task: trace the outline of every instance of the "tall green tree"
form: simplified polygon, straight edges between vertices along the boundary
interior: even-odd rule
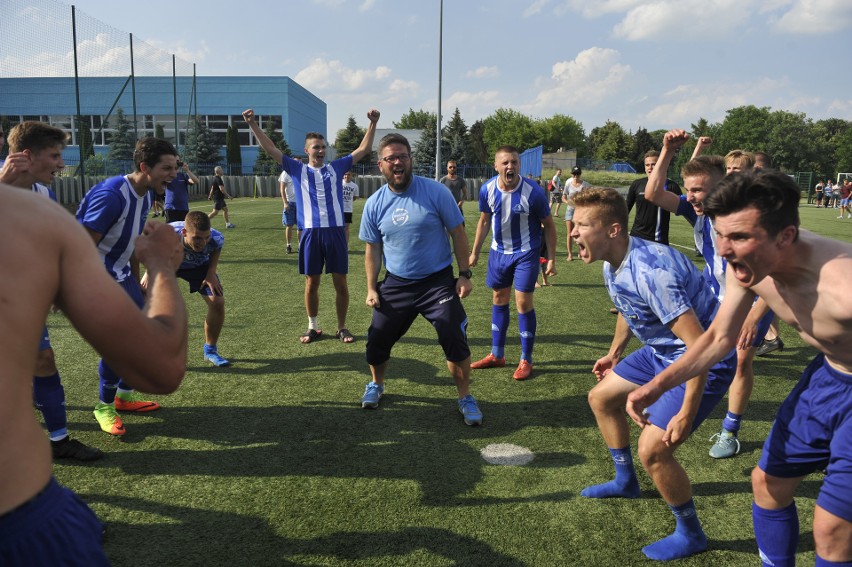
[[[852,127],[839,134],[834,138],[836,146],[834,156],[836,160],[838,172],[852,172]]]
[[[522,152],[539,144],[539,140],[535,125],[531,118],[513,109],[500,108],[483,120],[484,127],[483,138],[487,147],[489,157],[486,163],[492,163],[497,148],[503,145],[511,145],[516,147]]]
[[[594,128],[590,133],[588,141],[590,154],[593,159],[605,161],[627,161],[632,154],[633,146],[633,142],[632,138],[624,129],[620,124],[614,121],[607,120],[604,126]]]
[[[349,115],[346,127],[337,132],[334,146],[338,156],[345,156],[350,154],[360,146],[366,131],[358,126],[353,115]]]
[[[230,124],[226,131],[226,166],[230,173],[237,174],[242,174],[242,157],[238,131],[236,126]]]
[[[584,154],[586,145],[585,134],[582,124],[569,116],[561,114],[556,114],[551,117],[535,121],[535,130],[545,153],[557,152],[560,148],[567,150],[572,149],[577,149],[578,156]]]
[[[481,163],[479,164],[491,163],[491,160],[489,160],[487,146],[484,140],[484,133],[485,127],[483,121],[480,120],[473,123],[469,130],[469,145],[471,153],[473,157],[473,163]]]
[[[459,109],[456,108],[448,124],[443,128],[442,135],[443,144],[442,149],[446,145],[447,150],[446,154],[442,152],[442,158],[444,162],[451,160],[455,160],[459,163],[471,163],[473,159],[470,149],[470,141],[468,129],[461,116]]]
[[[132,160],[135,148],[136,142],[135,132],[132,124],[125,114],[122,108],[118,107],[115,118],[115,130],[110,139],[107,159],[113,161]]]
[[[78,117],[77,130],[77,142],[79,147],[81,163],[86,161],[90,157],[94,156],[94,151],[92,134],[91,129],[91,116],[86,115]]]
[[[421,130],[425,128],[430,124],[435,126],[437,122],[437,114],[422,110],[414,111],[413,109],[409,109],[409,111],[401,117],[399,121],[393,123],[394,128],[401,129],[414,129]]]
[[[258,175],[278,175],[281,169],[280,164],[275,160],[261,147],[259,150],[258,156],[254,166],[254,173]],[[283,135],[280,131],[275,129],[275,124],[271,119],[264,120],[263,131],[275,145],[278,149],[284,152],[285,144]],[[288,146],[286,153],[290,151]]]
[[[436,155],[436,137],[437,125],[433,123],[424,127],[420,138],[414,145],[412,149],[412,158],[414,162],[414,167],[417,173],[423,175],[430,175],[434,170]],[[446,143],[442,139],[442,155],[448,155],[449,151]]]
[[[193,123],[188,133],[184,152],[185,161],[195,165],[194,169],[199,173],[204,174],[212,174],[214,167],[221,162],[220,148],[215,135],[199,117]]]
[[[633,152],[630,161],[631,165],[640,173],[644,171],[644,156],[648,151],[655,150],[659,151],[662,146],[657,144],[649,132],[644,128],[640,127],[633,135]]]
[[[161,139],[165,139],[165,135],[164,128],[162,124],[156,123],[155,128],[154,137]]]

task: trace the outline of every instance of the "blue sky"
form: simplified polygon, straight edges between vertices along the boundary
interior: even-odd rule
[[[536,118],[566,113],[582,123],[587,132],[611,119],[632,130],[685,127],[700,117],[721,122],[727,109],[748,104],[805,113],[812,119],[835,117],[852,121],[852,0],[444,0],[442,108],[446,120],[457,106],[468,126],[500,107],[509,107]],[[288,75],[328,103],[328,134],[333,138],[351,113],[363,127],[367,110],[373,106],[383,112],[379,127],[388,127],[409,109],[437,110],[438,42],[438,0],[243,0],[237,3],[149,0],[135,9],[114,0],[75,0],[76,9],[195,64],[199,75]]]

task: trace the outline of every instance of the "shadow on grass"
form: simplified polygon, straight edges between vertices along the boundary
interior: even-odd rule
[[[353,531],[337,532],[311,539],[284,538],[265,520],[251,516],[173,505],[126,497],[80,494],[86,501],[94,505],[103,504],[119,509],[122,515],[154,514],[169,521],[131,525],[119,522],[108,522],[104,548],[115,565],[293,565],[341,563],[354,561],[389,560],[426,552],[456,565],[493,565],[522,566],[522,562],[496,551],[482,541],[447,530],[429,527],[409,527],[396,531]],[[120,545],[124,541],[146,541],[144,557],[139,556],[139,547]]]

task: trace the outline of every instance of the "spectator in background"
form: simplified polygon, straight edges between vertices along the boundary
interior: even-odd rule
[[[824,188],[823,205],[825,208],[829,208],[833,207],[834,193],[834,189],[832,181],[830,179],[826,181]]]
[[[636,206],[636,215],[629,235],[669,245],[669,237],[670,212],[655,205],[645,200],[644,193],[648,180],[648,176],[635,181],[630,185],[626,198],[628,213]],[[659,159],[660,151],[650,150],[644,155],[644,167],[646,175],[650,175]],[[667,178],[663,189],[679,196],[682,192],[678,184]]]
[[[222,176],[225,170],[220,166],[216,166],[214,170],[215,175],[210,192],[208,196],[208,200],[213,200],[214,204],[214,210],[207,215],[211,219],[215,217],[221,209],[223,213],[227,229],[235,228],[235,225],[230,222],[227,205],[225,199],[232,199],[233,197],[229,195],[225,188]]]
[[[297,205],[295,191],[295,185],[291,177],[286,171],[282,171],[279,177],[279,189],[283,204],[282,223],[285,227],[286,250],[288,254],[292,253],[291,237],[292,229],[296,225],[296,232],[297,250],[298,252],[299,233],[299,229],[297,225]]]
[[[815,187],[814,195],[815,197],[815,203],[817,209],[822,205],[823,201],[824,193],[824,187],[825,187],[824,183],[820,180]]]
[[[351,171],[347,171],[343,177],[343,206],[345,226],[345,231],[347,247],[350,239],[350,227],[352,223],[353,211],[353,201],[359,197],[359,188],[357,184],[352,181],[352,175]]]
[[[561,181],[562,169],[560,168],[556,170],[555,174],[548,184],[547,190],[549,191],[550,196],[551,210],[554,203],[556,203],[556,210],[551,212],[554,218],[558,216],[562,201],[562,186]]]
[[[449,160],[447,163],[447,175],[441,178],[439,182],[446,186],[451,192],[457,202],[459,208],[463,213],[463,204],[466,199],[467,190],[465,181],[458,172],[458,166],[456,160]]]
[[[572,203],[573,196],[591,185],[581,179],[582,171],[579,166],[574,166],[571,171],[572,175],[571,179],[566,181],[562,192],[562,202],[566,204],[566,210],[564,218],[567,230],[567,261],[573,261],[573,237],[572,235],[574,223],[573,224],[574,207]]]
[[[844,211],[847,213],[847,219],[852,217],[852,212],[849,207],[850,198],[850,194],[852,194],[852,183],[848,178],[845,179],[840,187],[840,214],[837,218],[842,220]]]
[[[178,158],[178,171],[174,180],[167,184],[165,195],[165,215],[167,223],[179,221],[183,221],[189,211],[189,185],[199,185],[199,179],[190,169],[188,164],[182,161]]]

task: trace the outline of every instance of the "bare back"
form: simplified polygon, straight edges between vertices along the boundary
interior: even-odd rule
[[[762,298],[779,317],[796,330],[805,341],[825,353],[831,365],[844,372],[852,373],[852,297],[846,286],[852,279],[852,244],[842,242],[818,236],[802,229],[798,240],[791,251],[785,271],[766,278],[751,289]]]

